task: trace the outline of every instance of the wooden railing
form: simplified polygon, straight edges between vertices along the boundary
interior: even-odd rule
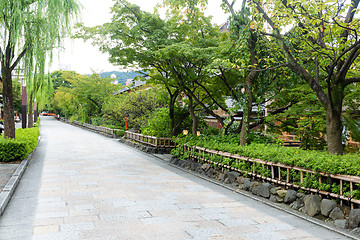
[[[139,133],[135,133],[130,131],[125,131],[125,138],[136,142],[143,143],[141,144],[152,146],[158,148],[174,148],[176,145],[172,140],[171,138],[159,138],[157,137],[144,135]]]
[[[116,131],[120,129],[113,129],[101,126],[97,126],[85,123],[80,122],[75,120],[71,122],[68,120],[64,120],[65,122],[70,123],[74,125],[80,126],[97,132],[102,133],[113,136],[116,136],[115,131]]]
[[[352,209],[356,203],[360,207],[360,200],[353,199],[354,190],[359,191],[360,177],[347,175],[331,174],[320,172],[316,172],[299,167],[279,163],[275,163],[258,159],[252,159],[235,154],[207,149],[196,146],[188,146],[184,145],[184,153],[190,152],[190,158],[191,158],[200,162],[207,162],[218,167],[240,172],[259,179],[276,184],[303,190],[340,200],[341,206],[345,200],[350,203]],[[303,186],[307,176],[316,176],[319,184],[320,185],[326,181],[339,187],[339,194],[320,190]],[[216,156],[227,160],[228,164],[224,164],[220,162],[213,161],[206,158],[210,155],[211,157]],[[350,196],[344,196],[345,190],[345,185],[349,188]],[[246,164],[246,170],[234,167],[234,165],[243,166]],[[298,179],[293,179],[295,174]],[[261,174],[266,171],[265,175]]]

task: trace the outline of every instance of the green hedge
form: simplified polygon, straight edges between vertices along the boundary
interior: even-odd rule
[[[35,150],[38,142],[38,138],[40,134],[38,127],[27,129],[16,129],[16,139],[4,139],[3,134],[0,137],[0,162],[8,162],[22,160],[26,158],[31,152]]]
[[[173,155],[182,156],[182,145],[186,144],[190,146],[198,146],[221,151],[240,155],[246,157],[260,159],[266,161],[277,162],[293,166],[297,166],[318,172],[322,172],[336,174],[340,174],[358,176],[360,177],[360,154],[336,155],[330,155],[323,151],[307,150],[303,150],[295,148],[289,148],[274,144],[253,144],[243,147],[239,146],[237,142],[233,142],[230,137],[223,137],[219,136],[211,137],[201,136],[203,137],[186,136],[175,140],[179,145],[178,149],[173,150]]]

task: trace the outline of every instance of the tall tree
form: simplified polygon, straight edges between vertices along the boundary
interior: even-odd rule
[[[38,73],[43,73],[47,54],[51,53],[52,49],[60,44],[62,38],[69,30],[71,21],[79,10],[79,6],[76,0],[69,0],[65,1],[61,0],[0,0],[0,7],[1,11],[0,18],[1,39],[0,46],[1,78],[3,85],[4,111],[4,123],[5,127],[4,138],[15,138],[15,131],[12,81],[12,73],[20,64],[23,60],[23,68],[25,68],[25,74],[27,78],[31,78],[34,71],[35,62],[39,64]]]
[[[273,52],[282,55],[288,68],[305,80],[317,97],[326,113],[326,132],[328,152],[332,154],[343,154],[342,138],[343,126],[342,120],[343,112],[343,103],[347,87],[351,86],[356,82],[360,82],[360,75],[356,67],[359,63],[360,47],[360,21],[356,15],[360,0],[342,1],[309,1],[297,0],[291,1],[281,0],[261,1],[253,0],[252,2],[256,8],[256,14],[262,17],[269,27],[267,31],[259,29],[259,33],[271,38],[277,45]],[[288,33],[285,29],[291,29]]]

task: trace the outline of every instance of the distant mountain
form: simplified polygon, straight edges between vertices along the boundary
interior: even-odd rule
[[[142,75],[133,71],[127,72],[113,71],[109,71],[111,72],[106,72],[100,73],[100,75],[103,79],[105,77],[109,77],[114,74],[115,74],[118,79],[119,84],[125,85],[127,79],[132,79],[136,77],[137,76],[142,76]]]

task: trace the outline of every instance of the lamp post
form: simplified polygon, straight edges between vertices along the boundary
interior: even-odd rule
[[[26,128],[27,124],[27,98],[26,85],[26,81],[24,78],[22,86],[22,127],[23,129]]]
[[[36,97],[34,100],[34,121],[36,124],[37,120],[37,106]]]

